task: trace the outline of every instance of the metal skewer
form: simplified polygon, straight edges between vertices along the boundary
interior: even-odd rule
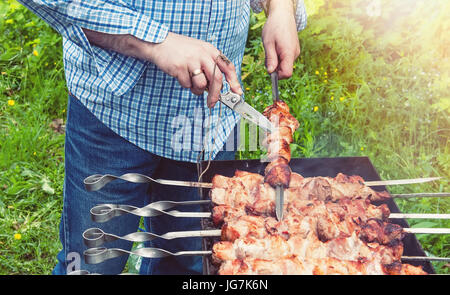
[[[91,175],[84,179],[84,186],[87,191],[96,191],[102,188],[111,181],[119,179],[134,183],[157,183],[165,185],[182,186],[189,187],[212,188],[212,183],[206,183],[190,181],[165,180],[163,179],[154,179],[148,176],[142,174],[136,173],[128,173],[120,176],[116,176],[108,174],[103,175],[99,174]]]
[[[427,177],[425,178],[406,179],[394,180],[390,180],[370,181],[366,181],[365,180],[364,185],[369,186],[377,186],[398,185],[413,184],[424,183],[429,182],[441,179],[443,177]]]
[[[128,251],[123,249],[117,248],[105,248],[102,247],[98,248],[91,248],[87,250],[83,253],[86,264],[97,264],[105,261],[111,259],[116,258],[123,255],[131,255],[129,254],[140,256],[146,258],[160,258],[172,256],[186,256],[209,255],[213,254],[211,250],[201,251],[181,251],[172,253],[172,252],[163,249],[155,248],[142,248],[132,251]],[[442,257],[411,256],[402,256],[401,259],[404,260],[432,261],[450,261],[450,258]]]
[[[144,242],[151,241],[158,238],[169,240],[178,238],[193,237],[202,237],[221,236],[221,230],[207,230],[185,231],[169,232],[162,235],[158,235],[153,233],[147,232],[137,232],[128,234],[124,236],[118,236],[113,234],[107,233],[102,230],[98,228],[91,228],[83,232],[83,239],[86,246],[91,247],[99,247],[105,243],[114,241],[119,239],[128,241],[133,242]]]
[[[450,262],[450,258],[446,257],[437,257],[419,256],[401,256],[402,261],[403,260],[407,260],[424,261],[439,261]]]
[[[431,197],[450,197],[450,193],[446,193],[445,192],[441,193],[419,193],[401,194],[391,194],[391,197],[394,198],[402,198],[406,199],[407,198],[415,198],[420,197],[418,198]]]
[[[90,248],[83,252],[85,263],[90,264],[97,264],[107,260],[115,258],[124,255],[129,255],[131,254],[140,256],[146,258],[160,258],[172,256],[187,256],[208,255],[212,254],[212,251],[181,251],[172,253],[172,252],[163,249],[155,248],[140,248],[132,251],[128,251],[123,249],[117,248],[105,248],[101,247],[97,248]]]
[[[432,214],[408,213],[392,213],[389,215],[389,219],[450,219],[450,214]]]
[[[113,204],[104,204],[93,207],[90,211],[92,221],[101,223],[106,222],[116,217],[128,214],[132,214],[141,217],[153,217],[161,215],[166,215],[174,217],[189,218],[209,218],[213,215],[209,212],[183,212],[175,210],[165,211],[164,208],[171,208],[175,206],[182,205],[207,204],[211,202],[210,200],[201,200],[197,201],[188,201],[182,202],[162,201],[153,203],[141,208],[129,205]],[[434,214],[400,213],[391,213],[389,217],[391,219],[450,219],[450,214]]]
[[[102,204],[94,207],[90,210],[91,215],[91,219],[95,222],[106,222],[115,217],[121,216],[127,214],[132,214],[141,217],[152,217],[162,215],[168,215],[174,217],[193,217],[202,218],[204,217],[209,218],[212,214],[209,212],[181,212],[176,210],[166,211],[160,209],[154,208],[147,206],[141,208],[129,205],[106,204]]]
[[[172,180],[158,179],[154,179],[148,176],[137,173],[128,173],[120,176],[116,176],[108,174],[103,175],[99,174],[91,175],[84,179],[84,186],[87,191],[96,191],[102,188],[111,181],[119,179],[134,183],[151,183],[153,182],[165,185],[182,186],[187,187],[208,188],[212,188],[212,183],[203,182],[185,181]],[[412,184],[429,182],[441,179],[441,177],[430,177],[426,178],[406,179],[396,180],[374,181],[368,181],[364,182],[364,185],[369,186],[404,185],[407,184]]]
[[[150,232],[137,232],[128,234],[124,236],[119,236],[105,232],[98,228],[90,228],[83,233],[83,239],[85,244],[89,247],[99,247],[105,243],[117,240],[124,240],[132,242],[145,242],[160,238],[168,240],[179,238],[196,237],[220,237],[222,233],[221,229],[207,230],[185,231],[168,232],[162,235],[158,235]],[[403,228],[404,233],[421,234],[450,234],[450,229],[444,228]]]
[[[450,228],[403,228],[403,231],[407,233],[418,234],[450,234]]]

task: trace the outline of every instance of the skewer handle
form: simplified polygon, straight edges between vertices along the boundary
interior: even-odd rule
[[[109,233],[105,232],[99,228],[89,228],[82,234],[85,245],[91,248],[99,247],[108,242],[111,242],[117,240],[123,240],[131,242],[145,242],[160,238],[161,239],[170,240],[179,238],[194,237],[206,237],[221,236],[221,230],[206,230],[184,231],[180,231],[168,232],[164,234],[160,235],[155,234],[150,232],[136,232],[128,234],[123,236],[119,236]]]

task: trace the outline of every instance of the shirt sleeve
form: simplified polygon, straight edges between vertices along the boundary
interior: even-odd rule
[[[298,0],[297,2],[297,6],[295,10],[295,17],[297,26],[297,30],[299,31],[303,30],[306,26],[307,22],[307,16],[305,7],[304,2],[303,0]],[[256,13],[260,13],[263,9],[263,4],[268,0],[250,0],[250,2],[252,10]]]
[[[99,75],[107,84],[113,93],[119,95],[123,94],[135,84],[145,69],[146,61],[140,60],[117,53],[111,54],[106,54],[99,48],[92,46],[81,28],[84,28],[108,34],[130,34],[144,41],[155,43],[159,43],[165,40],[169,30],[167,26],[153,20],[148,16],[134,10],[121,0],[114,0],[110,1],[96,0],[85,1],[81,0],[66,1],[62,0],[17,0],[41,18],[64,37],[86,52],[93,58]],[[116,71],[117,68],[129,68],[129,71]],[[109,60],[104,59],[109,56]]]

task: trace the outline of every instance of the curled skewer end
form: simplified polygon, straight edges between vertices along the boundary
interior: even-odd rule
[[[105,243],[105,232],[98,228],[90,228],[86,230],[82,234],[85,245],[89,247],[98,247]]]

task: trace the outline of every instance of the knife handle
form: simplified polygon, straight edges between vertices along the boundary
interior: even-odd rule
[[[270,74],[271,75],[272,87],[272,94],[273,100],[274,102],[281,99],[279,97],[278,79],[278,75],[276,71],[275,71]]]
[[[230,91],[228,91],[228,92],[219,96],[219,100],[228,107],[233,110],[236,104],[237,104],[242,101],[242,97],[239,95]]]

